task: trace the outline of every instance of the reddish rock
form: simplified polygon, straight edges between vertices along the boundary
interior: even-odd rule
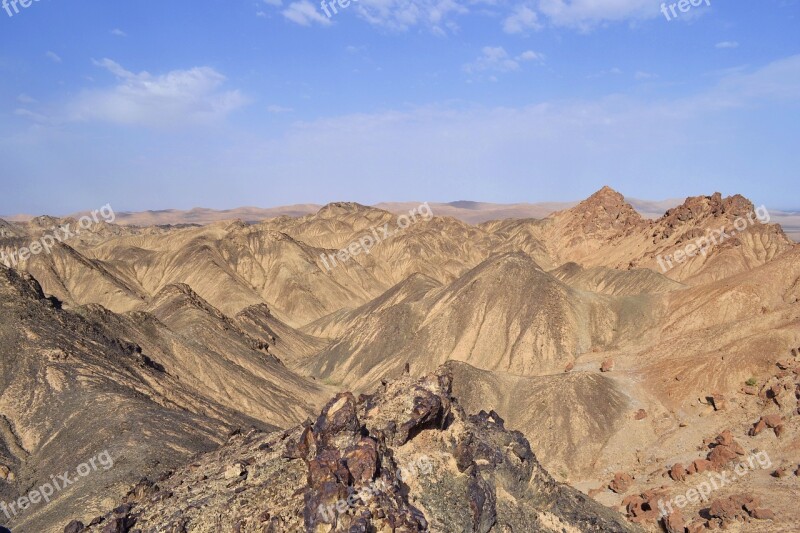
[[[687,470],[689,474],[704,473],[704,472],[713,470],[713,464],[710,460],[706,459],[696,459],[690,466]]]
[[[605,491],[605,488],[601,487],[597,488],[588,490],[588,496],[592,498],[593,498],[597,495]]]
[[[776,469],[772,474],[773,477],[779,478],[783,478],[788,477],[789,473],[789,471],[784,467],[783,467]]]
[[[603,361],[600,368],[601,372],[610,372],[614,369],[615,365],[615,363],[613,359],[609,358]]]
[[[760,520],[774,520],[775,516],[774,512],[768,509],[762,508],[758,508],[753,510],[750,514],[752,518]]]
[[[625,494],[630,488],[633,483],[633,478],[629,474],[621,472],[615,473],[615,475],[613,480],[609,483],[609,489],[619,494]]]
[[[681,463],[677,463],[669,470],[669,474],[672,479],[676,481],[684,481],[688,473],[685,467]]]
[[[708,460],[713,464],[713,470],[720,471],[730,462],[738,458],[738,455],[728,447],[724,446],[717,446],[708,454]]]
[[[348,469],[356,483],[367,483],[372,480],[376,473],[378,466],[378,458],[377,443],[372,439],[366,438],[362,438],[356,445],[346,450],[344,458]]]
[[[709,510],[709,515],[713,517],[718,518],[724,521],[732,521],[742,517],[745,515],[742,505],[738,504],[733,497],[729,498],[712,500]]]
[[[728,446],[732,445],[735,441],[731,431],[730,430],[726,430],[716,437],[715,442],[722,446]]]
[[[772,414],[768,415],[762,417],[762,419],[768,428],[775,428],[778,426],[783,424],[783,418],[778,414]]]
[[[741,389],[744,394],[754,396],[758,394],[758,391],[756,387],[752,386],[745,386]]]
[[[763,417],[750,429],[749,434],[751,436],[755,436],[759,434],[764,431],[767,427]]]
[[[686,531],[688,533],[704,533],[708,528],[707,523],[703,521],[694,521],[687,526]]]
[[[774,428],[774,432],[777,437],[781,437],[785,430],[785,427],[782,423],[781,425],[779,425]]]
[[[646,418],[647,417],[647,413],[645,409],[640,409],[635,413],[634,418],[636,420],[641,420]]]
[[[727,409],[727,402],[723,394],[718,393],[714,393],[709,397],[711,405],[712,405],[715,411],[719,411]]]
[[[574,362],[569,362],[566,366],[564,370],[565,373],[571,372],[574,368],[575,366]]]
[[[663,518],[663,523],[667,533],[685,533],[686,522],[680,511],[677,510],[670,513]]]

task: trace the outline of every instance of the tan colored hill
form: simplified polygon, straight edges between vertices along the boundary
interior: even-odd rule
[[[126,438],[123,457],[135,455],[112,481],[103,476],[79,498],[70,491],[58,505],[44,506],[14,523],[15,531],[46,531],[70,509],[84,519],[121,495],[121,485],[155,473],[158,464],[185,468],[170,484],[193,479],[190,455],[216,446],[231,427],[291,428],[319,409],[325,399],[344,389],[366,393],[407,372],[419,379],[444,365],[454,376],[454,395],[469,413],[492,410],[527,437],[543,466],[559,481],[566,481],[655,532],[659,517],[644,510],[655,489],[677,496],[700,478],[672,479],[667,472],[676,463],[690,464],[716,449],[716,437],[729,429],[747,454],[763,451],[786,470],[800,465],[796,390],[800,383],[800,247],[793,245],[779,226],[756,219],[754,205],[740,196],[696,196],[654,218],[644,216],[618,192],[606,187],[584,201],[541,219],[522,218],[470,223],[435,212],[400,228],[398,213],[352,203],[333,203],[315,212],[248,223],[238,220],[177,227],[136,227],[101,223],[5,271],[9,288],[2,293],[5,387],[0,394],[0,455],[16,478],[7,484],[0,464],[0,495],[11,501],[54,467],[51,449],[76,462],[91,443]],[[761,520],[733,509],[740,526],[697,505],[685,511],[697,527],[755,531],[792,531],[790,481],[761,471],[718,493],[727,499],[740,489],[768,501],[775,519]],[[222,486],[230,457],[256,458],[299,491],[305,471],[275,461],[299,428],[285,433],[244,433],[273,444],[257,451],[247,438],[202,459],[202,497],[214,502],[229,501]],[[442,496],[428,486],[408,500],[406,492],[381,512],[412,516],[417,502],[436,520],[456,520],[464,500]],[[67,220],[42,217],[29,222],[0,225],[0,251],[16,251]],[[171,511],[227,528],[230,508],[200,513],[181,497],[136,511],[143,520],[155,520]],[[723,227],[729,238],[679,262],[675,253]],[[260,486],[251,494],[278,499],[281,520],[300,511],[296,494],[262,493]],[[488,481],[497,499],[524,513],[530,495],[508,497],[508,486]],[[461,451],[420,440],[448,457],[449,487],[460,491],[464,478],[450,469]],[[761,416],[778,415],[783,429],[751,436],[747,434]],[[632,475],[630,486],[615,492],[603,488],[622,474]],[[459,426],[441,437],[451,444],[470,439]],[[558,527],[552,516],[537,514],[529,523]],[[458,202],[451,209],[481,212],[486,206]],[[145,429],[148,415],[155,419],[164,436]],[[416,400],[411,395],[395,399],[407,407]],[[360,247],[368,235],[374,239],[368,253]],[[658,261],[671,256],[672,268],[662,269]],[[241,495],[241,511],[253,510]]]

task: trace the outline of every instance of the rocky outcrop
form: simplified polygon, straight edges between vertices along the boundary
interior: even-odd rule
[[[318,417],[286,432],[265,433],[255,430],[234,435],[227,445],[154,484],[140,484],[129,493],[125,508],[119,508],[85,531],[105,532],[109,525],[134,523],[141,532],[217,531],[218,526],[242,533],[292,531],[318,532],[461,531],[541,531],[624,532],[637,530],[619,515],[593,502],[576,490],[556,482],[539,463],[522,433],[506,430],[504,420],[493,411],[467,416],[451,393],[452,376],[444,369],[415,381],[409,375],[384,385],[373,395],[340,393],[327,403]]]

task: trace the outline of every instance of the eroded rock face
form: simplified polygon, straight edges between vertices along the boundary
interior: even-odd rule
[[[102,531],[133,523],[143,533],[167,531],[211,532],[229,528],[240,533],[297,531],[314,532],[390,532],[437,531],[442,532],[539,531],[624,532],[637,530],[618,514],[597,504],[576,490],[556,482],[538,462],[527,441],[520,432],[506,430],[503,419],[493,411],[467,416],[451,394],[452,377],[442,368],[438,372],[415,381],[409,375],[382,386],[375,394],[356,397],[349,393],[338,394],[323,409],[319,417],[289,431],[269,433],[254,430],[232,436],[228,444],[155,484],[144,480],[131,490],[125,504],[85,531]]]

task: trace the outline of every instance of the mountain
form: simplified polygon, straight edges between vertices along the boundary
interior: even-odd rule
[[[91,530],[123,526],[131,518],[148,527],[161,521],[199,531],[239,526],[240,531],[289,528],[310,520],[308,502],[332,502],[354,489],[358,473],[330,458],[351,453],[357,463],[374,452],[381,466],[366,483],[384,478],[390,489],[367,514],[348,514],[339,525],[368,531],[366,523],[436,524],[434,531],[486,530],[491,522],[515,530],[531,527],[584,531],[596,526],[661,529],[657,498],[675,498],[701,482],[675,465],[725,472],[734,459],[769,455],[771,467],[750,467],[750,475],[715,491],[713,501],[684,506],[687,527],[712,529],[747,520],[747,531],[792,531],[793,494],[784,474],[798,468],[797,388],[800,382],[800,247],[790,241],[773,216],[743,197],[717,194],[688,198],[655,217],[644,216],[625,196],[607,187],[578,204],[563,206],[542,218],[512,218],[471,223],[437,212],[436,204],[403,205],[404,213],[342,201],[309,212],[254,221],[232,220],[177,226],[127,226],[101,221],[24,258],[20,250],[79,220],[49,217],[0,225],[0,250],[11,267],[1,266],[0,502],[16,502],[61,470],[76,467],[106,450],[115,462],[50,499],[7,518],[15,533],[62,531],[70,518],[88,522],[128,500]],[[439,456],[436,484],[403,483],[392,472],[406,452],[425,452]],[[329,414],[348,402],[353,398],[357,415],[335,420],[348,430],[327,432]],[[455,202],[449,210],[479,214],[490,207],[476,202]],[[451,418],[424,414],[428,402],[452,405]],[[529,444],[536,460],[515,453]],[[409,411],[425,419],[409,425]]]

